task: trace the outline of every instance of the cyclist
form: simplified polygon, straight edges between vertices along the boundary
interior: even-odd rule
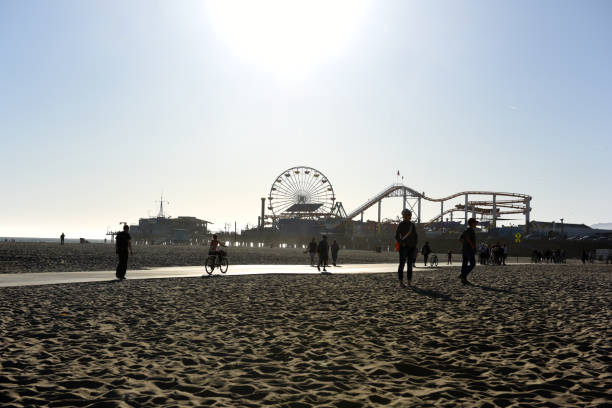
[[[217,250],[218,246],[225,247],[227,246],[221,242],[217,240],[217,235],[213,235],[213,239],[211,241],[209,249],[209,255],[215,255],[217,256],[219,261],[226,255],[226,252],[222,250]]]

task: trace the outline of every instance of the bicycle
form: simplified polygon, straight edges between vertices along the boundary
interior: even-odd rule
[[[229,264],[227,257],[224,255],[209,255],[205,262],[205,269],[208,275],[212,275],[215,268],[218,267],[221,273],[225,274],[227,272]]]
[[[437,255],[433,254],[430,259],[430,267],[437,267],[438,265],[438,259]]]

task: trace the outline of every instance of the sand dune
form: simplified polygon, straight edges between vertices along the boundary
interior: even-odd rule
[[[604,266],[514,267],[478,268],[472,278],[475,286],[460,286],[457,268],[416,272],[414,289],[397,289],[394,274],[345,275],[274,275],[152,280],[10,288],[0,288],[0,354],[0,404],[4,407],[56,406],[127,407],[216,406],[358,407],[375,406],[603,406],[610,401],[610,326],[611,268]]]

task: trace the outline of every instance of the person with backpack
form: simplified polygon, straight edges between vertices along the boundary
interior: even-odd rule
[[[460,238],[463,244],[462,251],[462,265],[460,277],[462,284],[466,285],[470,283],[467,279],[468,274],[474,269],[476,261],[475,262],[476,241],[475,228],[478,221],[471,217],[468,221],[468,228],[462,233]]]
[[[399,224],[396,231],[396,244],[399,254],[399,264],[398,269],[399,287],[406,287],[403,280],[403,273],[404,265],[407,265],[407,283],[409,287],[411,284],[413,266],[417,248],[418,237],[415,225],[411,221],[411,211],[405,208],[402,212],[403,222],[402,220]]]

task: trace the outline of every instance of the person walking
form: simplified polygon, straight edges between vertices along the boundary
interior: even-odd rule
[[[448,252],[447,259],[447,263],[448,265],[452,265],[452,252],[450,249]]]
[[[332,263],[335,268],[337,265],[337,260],[339,249],[340,249],[338,244],[336,240],[333,240],[333,242],[331,246],[331,249]]]
[[[124,280],[127,271],[128,251],[130,255],[133,255],[132,247],[131,242],[131,237],[129,233],[129,226],[126,224],[121,232],[117,233],[115,240],[116,248],[116,252],[118,255],[118,265],[116,271],[116,277],[120,280]]]
[[[321,240],[318,245],[318,251],[319,261],[317,267],[318,270],[321,271],[321,266],[323,266],[323,272],[327,272],[326,267],[328,263],[329,249],[329,244],[327,240],[327,236],[323,235]]]
[[[427,266],[427,261],[430,253],[432,252],[428,242],[426,242],[424,246],[422,248],[421,253],[423,254],[424,260],[424,266]]]
[[[415,225],[411,221],[411,211],[405,208],[402,212],[403,222],[402,220],[399,224],[396,231],[396,241],[398,245],[399,259],[398,273],[399,285],[401,287],[406,287],[403,280],[403,271],[404,265],[407,265],[407,281],[408,285],[411,285],[413,265],[417,247],[418,237]]]
[[[308,252],[310,256],[311,264],[311,266],[315,266],[315,256],[317,252],[317,244],[315,238],[313,237],[311,241],[308,245],[308,248],[306,252]]]
[[[60,236],[60,244],[63,245],[64,245],[65,235],[62,231],[62,234]]]
[[[506,265],[506,260],[508,256],[508,248],[505,243],[502,248],[502,264],[505,265]]]
[[[462,265],[460,278],[463,285],[469,284],[467,277],[470,272],[475,268],[475,257],[476,243],[475,228],[478,221],[471,217],[468,221],[468,228],[462,233],[461,238],[463,244],[462,253]]]

